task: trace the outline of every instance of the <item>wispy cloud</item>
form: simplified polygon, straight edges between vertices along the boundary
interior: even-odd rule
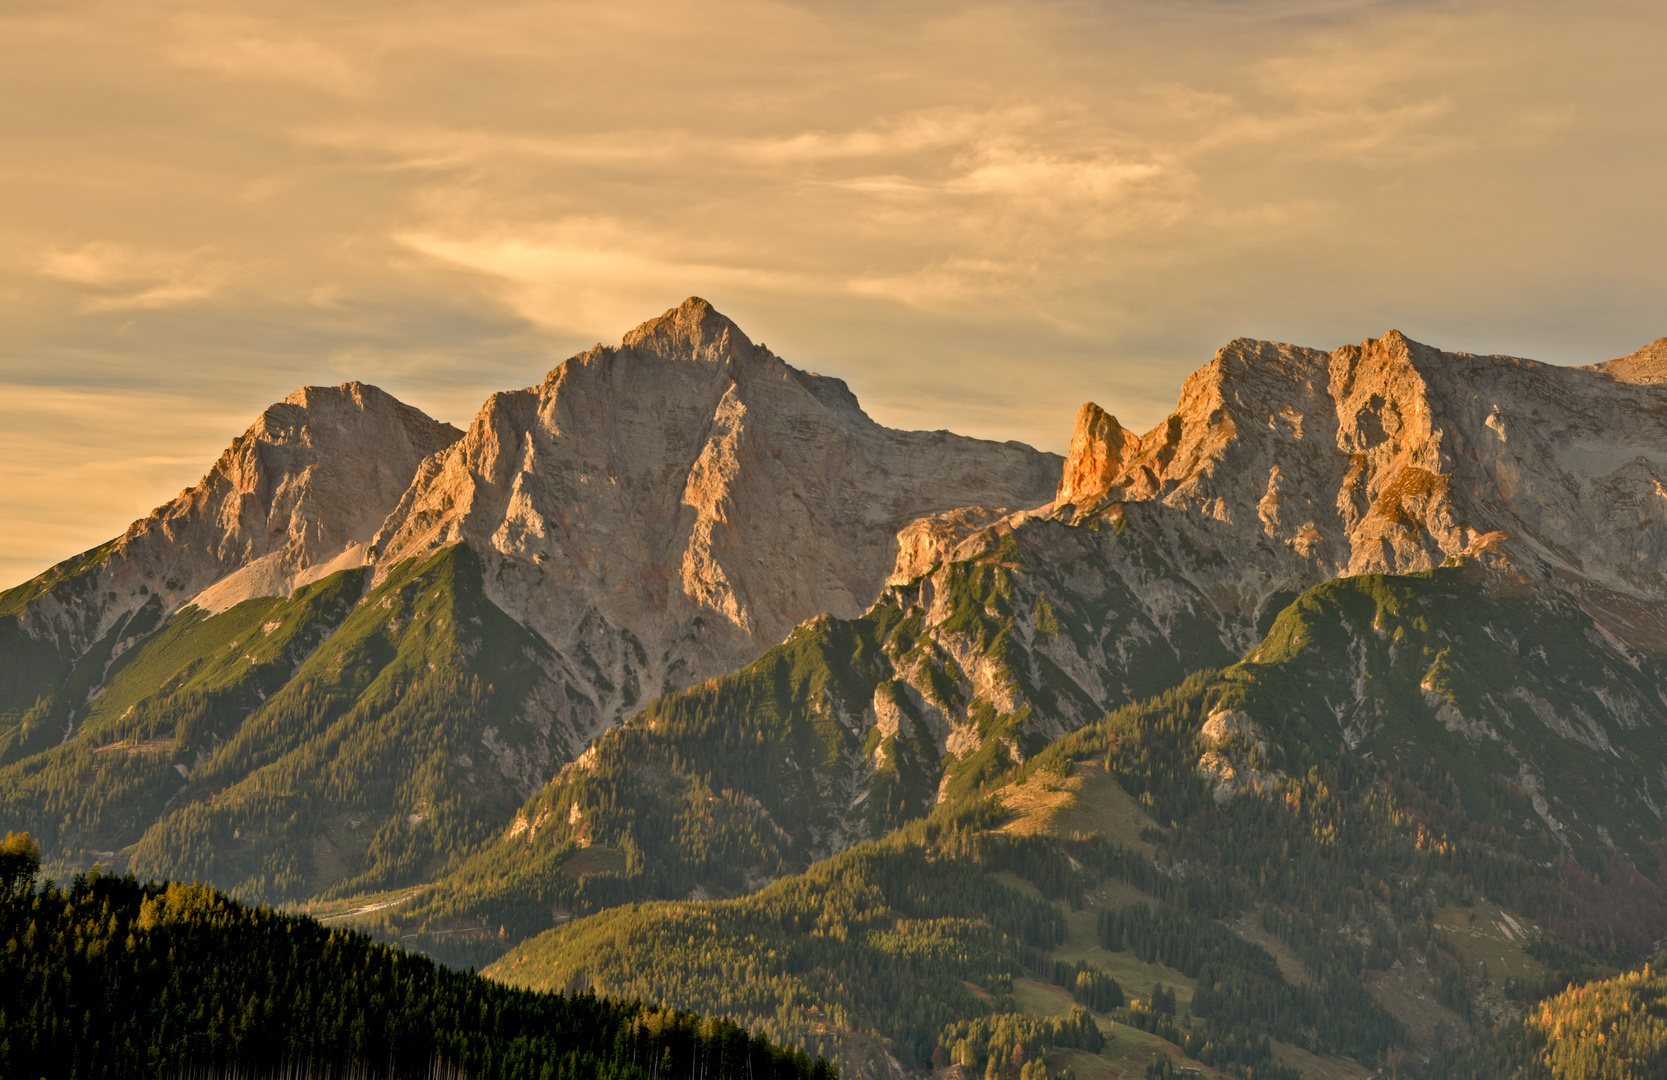
[[[178,252],[139,249],[119,243],[93,242],[70,248],[49,248],[40,255],[37,268],[43,276],[90,288],[81,301],[82,311],[97,312],[164,308],[201,301],[211,296],[228,275],[226,266],[202,251]]]
[[[663,0],[405,5],[85,2],[8,9],[0,46],[0,382],[39,384],[62,366],[86,383],[167,388],[208,402],[234,374],[248,409],[302,381],[348,378],[360,369],[453,410],[538,374],[579,344],[608,339],[690,294],[703,294],[775,346],[847,378],[876,415],[1059,446],[1081,398],[1106,399],[1135,427],[1155,420],[1166,391],[1222,341],[1243,333],[1327,346],[1397,325],[1448,345],[1575,360],[1619,355],[1660,334],[1666,272],[1651,239],[1667,228],[1660,192],[1667,93],[1654,56],[1667,11],[1642,2],[1405,3],[1388,0],[1228,0],[846,4],[717,0],[697,19]],[[143,424],[125,436],[130,480],[100,490],[102,521],[67,539],[51,494],[80,477],[68,464],[0,514],[0,562],[45,534],[84,548],[125,526],[181,451]],[[58,468],[4,442],[2,467]]]
[[[831,282],[789,272],[678,258],[649,237],[632,233],[613,222],[571,218],[519,235],[448,235],[418,232],[401,233],[398,239],[411,250],[448,265],[491,276],[505,287],[507,300],[532,321],[561,332],[610,338],[690,294],[737,289],[803,293],[826,288]]]
[[[312,37],[286,33],[267,22],[228,12],[212,18],[196,12],[175,22],[175,39],[165,52],[170,62],[182,68],[210,72],[227,78],[303,85],[339,96],[359,96],[367,89],[370,80],[366,70],[341,49]]]

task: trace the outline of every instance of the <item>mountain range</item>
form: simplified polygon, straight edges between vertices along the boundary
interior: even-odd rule
[[[1003,1070],[1029,1056],[1085,1077],[1195,1065],[1240,1077],[1358,1076],[1377,1068],[1441,1075],[1488,1067],[1478,1047],[1577,980],[1609,977],[1648,957],[1667,928],[1667,340],[1584,369],[1442,351],[1393,333],[1328,352],[1240,338],[1186,380],[1173,413],[1140,435],[1085,403],[1064,459],[1020,445],[878,426],[841,381],[795,369],[696,298],[564,363],[533,388],[493,395],[463,433],[362,384],[303,389],[266,411],[197,484],[114,539],[0,595],[0,821],[40,838],[49,864],[209,882],[251,900],[293,905],[532,989],[585,989],[722,1015],[867,1076]]]

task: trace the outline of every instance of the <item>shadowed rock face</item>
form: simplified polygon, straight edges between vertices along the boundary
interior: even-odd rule
[[[372,386],[353,382],[334,387],[304,387],[266,410],[226,451],[198,484],[133,524],[121,537],[65,563],[8,593],[3,601],[20,616],[26,634],[58,642],[67,659],[78,656],[123,619],[148,606],[161,618],[189,602],[216,612],[255,595],[284,595],[333,571],[361,565],[367,545],[409,484],[422,459],[452,443],[463,434]]]
[[[795,369],[747,337],[703,300],[692,299],[629,333],[618,348],[598,346],[559,365],[538,386],[492,396],[458,443],[426,465],[377,539],[381,567],[461,541],[488,557],[488,591],[497,604],[555,646],[578,729],[593,735],[654,695],[735,668],[784,638],[799,622],[825,612],[853,618],[874,601],[898,557],[898,531],[921,516],[972,505],[1011,509],[1044,504],[1053,491],[1061,460],[1019,444],[883,428],[868,417],[842,381]]]
[[[1134,502],[1153,502],[1183,512],[1198,545],[1219,550],[1235,567],[1215,587],[1265,595],[1272,587],[1301,588],[1338,575],[1423,571],[1448,557],[1508,543],[1513,552],[1563,580],[1622,640],[1658,648],[1667,639],[1653,603],[1667,598],[1667,487],[1667,387],[1655,384],[1661,341],[1625,359],[1579,370],[1514,358],[1443,352],[1392,333],[1329,353],[1267,342],[1236,340],[1185,382],[1176,411],[1137,441],[1097,409],[1084,408],[1055,507],[1081,515]]]

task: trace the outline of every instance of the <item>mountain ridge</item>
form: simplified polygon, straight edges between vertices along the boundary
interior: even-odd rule
[[[1065,460],[1010,444],[880,428],[840,382],[792,368],[695,297],[624,336],[567,360],[534,386],[492,396],[465,432],[425,456],[359,552],[310,520],[280,480],[261,510],[281,548],[236,547],[237,569],[175,612],[158,599],[118,612],[37,701],[17,676],[58,645],[27,633],[17,613],[42,590],[6,593],[0,653],[0,807],[41,834],[65,867],[94,856],[144,872],[213,878],[251,896],[348,904],[359,924],[461,963],[500,960],[499,975],[570,990],[594,974],[615,991],[712,1010],[832,1054],[866,1077],[938,1070],[1090,1067],[1099,1041],[1196,1059],[1229,1076],[1290,1080],[1329,1053],[1368,1067],[1436,1070],[1454,1037],[1515,1016],[1562,980],[1613,973],[1667,931],[1667,453],[1667,387],[1652,381],[1657,346],[1587,369],[1443,351],[1393,333],[1329,351],[1238,338],[1187,379],[1170,416],[1140,435],[1091,402],[1080,409]],[[771,941],[766,985],[745,1000],[722,989],[742,961],[725,933]],[[48,582],[69,604],[110,552],[95,548]],[[675,943],[634,971],[616,932]],[[1137,972],[1183,992],[1124,997],[1111,980]],[[931,988],[912,998],[883,971],[910,964]],[[1086,1015],[1047,1020],[1062,993]],[[64,742],[64,703],[84,705]]]
[[[207,876],[253,895],[293,898],[344,885],[397,885],[439,870],[627,711],[662,691],[744,663],[803,618],[833,607],[861,613],[894,565],[898,531],[923,513],[989,498],[986,518],[1047,497],[1059,459],[1019,445],[885,429],[866,416],[844,383],[798,370],[758,347],[706,302],[694,299],[629,333],[619,350],[599,346],[555,368],[537,387],[494,395],[465,433],[434,422],[373,387],[304,388],[267,410],[196,487],[77,561],[0,596],[0,762],[6,807],[69,863],[114,859],[170,876]],[[59,596],[92,627],[77,638],[43,632]],[[138,581],[126,609],[104,588],[122,573]],[[320,587],[349,606],[320,609],[303,598]],[[155,569],[135,561],[153,546],[173,561]],[[425,734],[415,700],[438,718]],[[354,758],[344,771],[319,746]],[[142,577],[167,577],[162,595]],[[98,704],[119,674],[119,694]],[[400,425],[430,438],[415,445]]]
[[[426,555],[464,539],[488,560],[488,589],[494,603],[536,630],[561,656],[559,678],[573,690],[572,726],[593,735],[621,720],[645,698],[731,670],[783,639],[801,621],[827,611],[854,618],[871,603],[895,563],[899,532],[922,516],[972,505],[1014,510],[1046,501],[1061,459],[1017,444],[883,428],[866,415],[842,381],[797,370],[753,342],[704,300],[694,298],[627,333],[618,349],[597,346],[560,364],[536,387],[492,396],[459,442],[426,465],[375,541],[383,564]]]

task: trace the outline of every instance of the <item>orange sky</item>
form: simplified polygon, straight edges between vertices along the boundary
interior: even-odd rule
[[[1432,344],[1566,362],[1608,360],[1667,332],[1664,178],[1667,94],[1658,63],[1667,28],[1660,5],[1239,0],[964,3],[133,4],[0,0],[0,587],[105,539],[197,478],[263,406],[302,384],[364,379],[461,426],[490,390],[529,385],[562,358],[698,293],[794,364],[845,377],[876,419],[901,427],[942,427],[1063,449],[1076,405],[1093,398],[1137,428],[1159,419],[1187,373],[1240,334],[1332,347],[1396,327]]]

